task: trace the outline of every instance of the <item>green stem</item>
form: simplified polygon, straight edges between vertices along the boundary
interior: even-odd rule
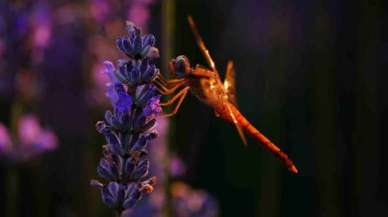
[[[6,211],[8,217],[17,217],[18,215],[18,208],[17,203],[18,205],[19,185],[19,172],[17,166],[13,165],[9,165],[7,173],[8,172],[6,176],[6,187],[7,191],[6,196],[7,200]],[[10,126],[10,130],[11,134],[16,134],[17,132],[17,122],[22,112],[22,104],[19,100],[15,99],[11,107]],[[13,142],[13,145],[15,145],[15,142]]]
[[[17,217],[18,215],[18,209],[17,207],[19,191],[19,177],[18,170],[14,166],[10,166],[8,169],[8,173],[6,177],[6,190],[7,188],[6,199],[7,197],[6,204],[6,216],[11,217]]]
[[[23,111],[22,106],[22,104],[20,100],[15,100],[12,105],[11,108],[11,113],[10,126],[10,130],[12,133],[16,133],[17,131],[17,122]]]
[[[162,55],[162,70],[167,72],[167,64],[173,56],[174,48],[174,43],[173,45],[174,40],[175,24],[175,7],[176,3],[175,0],[165,0],[162,4],[162,26],[163,24],[162,33],[162,50],[164,55]],[[166,149],[165,163],[166,167],[165,179],[163,184],[165,197],[165,205],[162,214],[163,217],[167,217],[172,216],[172,210],[170,190],[170,184],[171,180],[170,180],[168,168],[169,168],[169,145]]]

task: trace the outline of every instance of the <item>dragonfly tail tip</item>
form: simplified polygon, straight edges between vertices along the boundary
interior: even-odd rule
[[[298,169],[293,165],[289,168],[289,171],[295,174],[299,173],[298,172]]]

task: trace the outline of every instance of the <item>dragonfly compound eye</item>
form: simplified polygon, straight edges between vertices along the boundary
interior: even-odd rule
[[[181,56],[176,57],[174,66],[177,76],[182,77],[185,75],[190,73],[191,67],[190,63],[187,57],[183,55],[179,55]]]

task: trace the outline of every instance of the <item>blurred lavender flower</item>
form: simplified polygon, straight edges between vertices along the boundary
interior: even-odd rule
[[[54,150],[57,146],[57,137],[52,131],[45,129],[40,126],[38,118],[34,115],[30,114],[22,115],[18,120],[18,131],[13,140],[11,135],[8,130],[4,125],[0,123],[0,157],[1,157],[14,162],[20,162],[24,161],[29,160],[45,152]]]
[[[172,200],[174,217],[216,217],[218,214],[218,205],[215,199],[208,194],[204,191],[196,190],[193,189],[189,186],[181,182],[176,182],[171,185],[172,196]]]
[[[127,16],[128,20],[132,20],[136,25],[142,27],[140,28],[145,28],[150,16],[150,9],[149,9],[152,4],[156,2],[155,0],[134,0],[131,2],[131,6],[128,9]]]
[[[55,135],[52,131],[46,129],[42,129],[36,116],[29,114],[30,115],[25,115],[20,118],[18,124],[19,128],[18,133],[19,141],[22,148],[26,150],[29,149],[33,149],[39,151],[45,151],[54,150],[57,146],[57,139]]]
[[[186,171],[186,166],[182,161],[176,154],[172,154],[172,156],[170,158],[169,170],[171,174],[172,177],[179,177],[184,175]]]
[[[45,49],[47,48],[50,42],[52,33],[52,18],[50,9],[47,3],[39,2],[35,7],[30,16],[31,28],[32,28],[31,41],[31,45],[33,49],[32,52],[32,58],[34,62],[38,62],[42,61]]]
[[[48,46],[49,41],[51,37],[51,31],[52,21],[51,12],[49,6],[45,3],[41,2],[35,6],[35,8],[32,13],[31,18],[31,24],[34,32],[32,36],[32,40],[33,46],[40,48],[44,48]]]
[[[97,122],[96,127],[98,132],[105,136],[107,145],[103,146],[103,156],[97,168],[97,171],[100,177],[106,180],[105,184],[95,180],[91,180],[91,185],[100,188],[102,200],[106,205],[121,213],[134,207],[137,202],[141,199],[144,193],[149,193],[153,191],[156,180],[156,178],[149,175],[149,161],[147,157],[148,153],[147,147],[150,140],[154,139],[158,135],[155,129],[156,121],[156,117],[161,111],[159,100],[160,96],[151,82],[151,80],[159,71],[152,62],[154,56],[138,55],[144,47],[150,46],[148,49],[158,50],[154,47],[154,40],[152,42],[145,42],[138,39],[155,38],[151,35],[141,36],[139,29],[130,23],[127,23],[128,37],[119,38],[124,42],[117,45],[130,58],[118,60],[118,69],[109,61],[105,61],[106,73],[111,81],[107,85],[107,95],[110,99],[113,107],[113,111],[106,111],[105,116],[105,120]]]
[[[0,95],[8,97],[13,97],[15,93],[29,101],[34,100],[39,96],[41,90],[44,85],[37,71],[43,62],[43,57],[46,50],[49,45],[52,33],[52,28],[54,21],[51,12],[52,9],[48,1],[35,1],[34,4],[26,3],[22,3],[18,1],[2,1],[0,9]],[[19,80],[28,82],[19,86]]]
[[[7,128],[2,124],[0,122],[0,154],[9,152],[9,151],[11,147],[12,146],[11,141],[10,135]]]
[[[97,22],[101,23],[105,22],[108,17],[109,13],[110,9],[111,11],[111,6],[107,0],[89,0],[89,12],[91,15]]]
[[[218,203],[210,194],[202,190],[195,190],[185,183],[178,181],[172,183],[170,192],[172,205],[171,210],[174,217],[214,217],[218,216]],[[165,179],[169,171],[171,174],[171,178],[175,179],[184,174],[186,170],[186,166],[177,155],[173,154],[169,158],[170,164],[166,165],[167,152],[166,147],[161,148],[163,141],[156,146],[151,146],[151,162],[157,165],[150,168],[158,174],[158,182],[160,182],[160,178]],[[163,209],[166,205],[165,186],[158,185],[155,189],[154,193],[148,198],[144,200],[134,209],[123,213],[122,217],[156,217],[163,216]],[[158,131],[159,129],[166,135],[168,123],[166,119],[160,118],[157,123],[162,122],[163,127],[158,125]],[[163,136],[159,135],[158,140]],[[165,136],[163,140],[167,140]]]

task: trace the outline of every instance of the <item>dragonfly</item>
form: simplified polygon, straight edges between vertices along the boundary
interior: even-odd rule
[[[202,54],[206,60],[209,66],[205,67],[198,64],[192,68],[188,58],[183,55],[178,56],[167,64],[171,78],[167,79],[160,74],[152,81],[161,95],[172,96],[167,101],[159,103],[163,107],[174,105],[171,112],[163,114],[167,117],[175,115],[178,111],[182,103],[189,92],[196,96],[201,101],[212,108],[216,116],[225,120],[230,123],[234,124],[244,144],[247,145],[247,141],[244,133],[246,133],[258,141],[269,151],[281,160],[291,173],[298,173],[296,166],[282,150],[272,142],[249,122],[240,112],[237,104],[235,82],[235,71],[233,61],[228,61],[224,81],[222,82],[215,64],[204,42],[197,29],[192,17],[188,15],[188,22],[197,44]]]

